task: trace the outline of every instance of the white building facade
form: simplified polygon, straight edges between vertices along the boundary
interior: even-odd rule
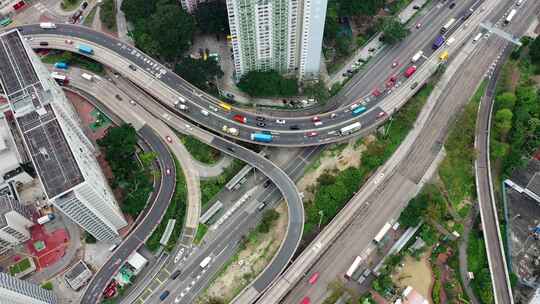
[[[227,6],[231,39],[233,50],[235,74],[236,80],[250,71],[265,71],[274,70],[284,74],[296,75],[301,80],[317,79],[319,75],[326,8],[328,0],[227,0]]]
[[[32,216],[36,213],[29,207],[22,204],[13,198],[3,194],[0,198],[0,254],[3,254],[14,247],[30,239],[30,234],[28,229],[33,225]]]
[[[9,102],[11,111],[37,174],[48,198],[59,210],[99,240],[119,240],[118,230],[127,225],[105,177],[102,172],[95,156],[95,148],[82,131],[78,116],[58,85],[51,78],[47,70],[16,30],[0,34],[0,81]]]
[[[52,291],[46,290],[37,285],[13,277],[0,271],[0,303],[19,304],[55,304],[59,302]]]

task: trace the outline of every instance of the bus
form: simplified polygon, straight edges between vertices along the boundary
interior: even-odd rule
[[[455,18],[451,18],[441,29],[440,31],[442,35],[443,34],[446,33],[452,26],[454,24],[456,20]]]
[[[0,21],[0,27],[3,27],[7,26],[13,22],[13,20],[11,18],[7,17],[1,20]]]
[[[61,62],[56,62],[54,65],[55,68],[58,69],[62,69],[67,70],[68,68],[68,64],[65,62],[59,61]]]
[[[267,142],[265,143],[271,142],[273,138],[272,135],[263,133],[252,133],[251,136],[251,140],[261,142]]]
[[[373,240],[375,243],[379,243],[384,237],[391,228],[392,226],[391,224],[387,222],[377,234],[374,238]]]
[[[93,49],[90,47],[86,45],[82,45],[82,44],[78,46],[78,51],[84,54],[91,55],[95,54],[94,53]]]
[[[210,256],[205,257],[202,261],[201,260],[200,267],[203,269],[207,267],[210,263],[212,259]]]
[[[355,132],[360,129],[362,127],[360,122],[356,122],[340,129],[340,135],[344,136]]]
[[[359,115],[364,112],[366,111],[366,107],[362,106],[363,107],[358,107],[351,112],[353,116],[355,116]]]
[[[229,104],[225,102],[221,101],[218,104],[221,108],[227,111],[231,111],[232,110],[232,106]]]
[[[363,259],[359,256],[357,256],[350,267],[348,269],[344,276],[347,279],[351,279],[351,278],[354,273],[358,268],[359,267],[362,260]]]
[[[511,22],[515,15],[516,15],[517,11],[516,9],[512,9],[511,11],[505,19],[504,22],[505,25],[507,25]]]
[[[64,75],[57,72],[53,72],[52,71],[51,76],[59,85],[67,85],[69,82],[68,78]]]

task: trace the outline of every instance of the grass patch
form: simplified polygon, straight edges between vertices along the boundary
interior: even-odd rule
[[[207,232],[209,227],[206,224],[200,223],[198,226],[196,235],[193,242],[196,244],[200,244],[200,243]]]
[[[51,291],[53,290],[53,286],[52,282],[48,281],[42,284],[41,285],[42,288],[47,290]]]
[[[97,12],[98,6],[94,6],[90,12],[86,17],[83,22],[83,24],[84,26],[91,27],[95,18],[95,16]]]
[[[83,0],[63,0],[60,5],[61,9],[65,11],[73,11],[79,7],[82,1]]]
[[[114,0],[104,0],[101,6],[100,13],[100,19],[102,23],[107,29],[112,31],[115,32],[117,31],[116,14],[117,10],[116,5],[116,1]]]
[[[487,82],[484,81],[477,90],[465,108],[463,112],[453,125],[445,145],[447,156],[443,161],[439,169],[439,174],[447,189],[450,202],[455,206],[463,201],[466,197],[473,198],[475,195],[475,190],[474,169],[473,164],[476,157],[476,152],[474,146],[475,131],[477,112],[481,97],[483,96],[486,88]]]
[[[194,137],[189,135],[187,136],[183,135],[179,135],[182,142],[188,151],[189,151],[193,158],[202,163],[207,164],[212,164],[216,163],[219,159],[221,155],[220,151],[200,141]]]
[[[175,226],[167,245],[166,245],[165,249],[169,251],[174,248],[177,240],[181,234],[185,215],[185,211],[187,199],[187,186],[185,178],[178,161],[175,157],[176,175],[176,185],[174,194],[172,199],[163,218],[158,226],[152,234],[146,243],[146,246],[152,251],[157,250],[160,246],[159,242],[166,228],[169,219],[176,219]]]
[[[9,269],[11,275],[14,276],[17,274],[25,271],[31,267],[31,264],[29,258],[24,258],[15,264],[10,266]]]
[[[242,161],[235,159],[230,166],[224,169],[224,171],[218,176],[207,180],[203,180],[200,182],[201,192],[201,202],[203,211],[208,204],[215,195],[220,192],[227,182],[238,173],[245,164]]]
[[[100,75],[105,75],[105,71],[103,65],[97,62],[92,59],[79,54],[66,51],[61,51],[59,52],[51,52],[47,55],[41,58],[42,62],[48,64],[53,64],[57,62],[64,62],[71,66],[76,66],[83,69],[87,70]]]
[[[313,233],[317,230],[322,213],[321,228],[329,222],[350,199],[365,180],[381,165],[392,155],[412,127],[416,118],[427,99],[433,88],[433,85],[429,84],[421,89],[416,95],[410,99],[404,107],[394,116],[393,120],[384,125],[385,132],[385,136],[380,136],[374,141],[367,146],[367,150],[362,155],[362,165],[359,167],[350,167],[340,172],[336,175],[326,174],[321,175],[318,180],[318,188],[315,194],[313,202],[306,202],[306,222],[304,226],[304,232],[305,238],[310,238]],[[342,147],[338,144],[336,150],[338,150]]]

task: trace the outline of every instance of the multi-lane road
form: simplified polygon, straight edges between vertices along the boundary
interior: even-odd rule
[[[462,24],[461,18],[470,7],[475,8],[473,0],[459,2],[454,9],[450,9],[445,5],[437,4],[424,16],[417,20],[424,25],[418,29],[414,26],[411,35],[396,47],[383,51],[384,56],[380,57],[363,72],[354,77],[343,91],[336,99],[345,104],[353,102],[366,107],[366,112],[358,116],[353,116],[349,108],[343,108],[317,116],[321,120],[315,124],[313,116],[294,115],[296,117],[282,117],[257,114],[235,107],[230,112],[218,106],[218,100],[197,89],[142,52],[110,36],[84,27],[62,24],[58,24],[56,29],[43,29],[36,25],[18,27],[26,35],[33,35],[42,42],[47,42],[48,35],[66,38],[65,48],[73,50],[76,45],[70,45],[69,39],[75,38],[88,44],[105,49],[120,59],[112,58],[106,63],[116,69],[116,65],[122,65],[116,70],[127,70],[124,74],[130,79],[136,74],[145,73],[152,75],[154,84],[172,92],[175,97],[160,102],[171,106],[178,97],[184,98],[191,108],[189,112],[176,112],[219,133],[228,135],[222,131],[223,126],[235,126],[240,132],[237,138],[247,141],[251,141],[250,135],[255,132],[269,132],[274,137],[270,145],[291,145],[296,146],[315,145],[342,140],[338,130],[357,121],[367,128],[385,119],[384,113],[393,112],[394,108],[385,109],[378,106],[380,102],[395,95],[397,91],[411,90],[407,88],[413,84],[415,76],[408,80],[403,74],[404,69],[411,65],[410,58],[420,49],[424,49],[424,56],[429,56],[435,52],[430,47],[441,26],[451,17],[457,17],[456,25]],[[375,86],[383,93],[380,97],[368,96]],[[233,119],[234,115],[241,115],[247,118],[247,123],[243,124]],[[386,81],[392,76],[396,76],[396,84],[386,88]],[[427,57],[424,57],[414,64],[421,68]],[[398,67],[392,68],[393,61],[399,62]],[[316,136],[307,136],[311,132],[316,132]],[[285,120],[285,124],[277,123],[280,119]],[[137,70],[127,69],[130,65]],[[144,87],[152,94],[152,89]],[[257,116],[265,120],[258,121]],[[266,124],[263,128],[260,123]]]

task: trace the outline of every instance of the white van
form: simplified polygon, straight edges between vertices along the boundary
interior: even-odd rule
[[[86,73],[82,73],[81,77],[86,80],[91,81],[93,81],[93,75],[91,75]]]
[[[454,37],[450,37],[446,42],[446,43],[449,47],[455,40],[455,39]]]
[[[202,115],[207,116],[209,115],[209,112],[203,109],[202,108],[201,113]]]
[[[411,62],[414,63],[418,61],[423,55],[423,51],[421,50],[419,51],[411,58]]]
[[[208,257],[205,258],[201,261],[200,266],[203,269],[205,269],[210,263],[212,259],[209,255]]]
[[[481,32],[479,33],[474,37],[472,42],[474,43],[478,42],[481,38],[483,34]]]

